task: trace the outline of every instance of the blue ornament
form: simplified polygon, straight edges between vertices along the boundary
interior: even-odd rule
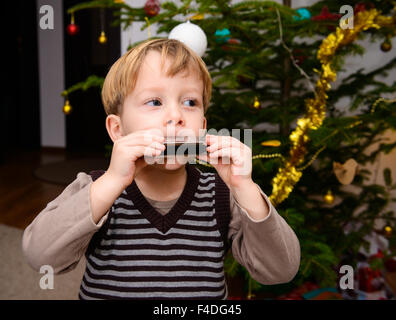
[[[304,8],[300,8],[296,10],[298,11],[296,12],[300,15],[298,16],[293,16],[293,20],[295,21],[308,20],[311,18],[311,14],[308,9]]]
[[[230,38],[231,32],[226,28],[225,28],[221,30],[216,30],[215,34],[216,40],[216,42],[221,43],[227,43]]]

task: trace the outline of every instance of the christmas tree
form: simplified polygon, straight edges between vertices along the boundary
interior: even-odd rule
[[[396,200],[391,194],[396,187],[390,167],[383,171],[385,184],[367,184],[371,174],[364,166],[377,160],[379,153],[390,153],[396,145],[379,139],[386,130],[394,130],[396,126],[396,101],[389,98],[389,93],[395,92],[396,83],[388,84],[377,79],[395,70],[396,57],[368,73],[363,68],[345,78],[336,86],[337,73],[343,70],[345,58],[350,55],[362,55],[365,49],[355,41],[367,38],[383,41],[378,49],[387,52],[392,48],[391,40],[396,34],[396,8],[393,1],[349,1],[353,14],[343,21],[340,9],[346,1],[318,1],[310,7],[292,9],[291,0],[284,0],[282,4],[271,1],[242,1],[235,3],[224,0],[184,0],[177,4],[173,1],[161,2],[149,0],[144,7],[132,7],[122,1],[98,0],[79,4],[67,10],[72,16],[81,9],[107,8],[115,11],[114,23],[126,27],[137,21],[143,21],[149,32],[150,25],[158,25],[158,32],[170,33],[177,26],[189,21],[203,30],[207,38],[207,48],[202,57],[207,65],[213,79],[213,93],[210,107],[206,115],[209,127],[219,130],[223,128],[253,128],[253,178],[270,197],[277,210],[298,235],[301,247],[301,270],[288,286],[274,286],[271,290],[281,292],[311,281],[323,286],[335,286],[341,261],[346,261],[356,267],[359,250],[366,242],[363,237],[377,231],[389,239],[389,249],[386,253],[387,258],[394,255],[395,236],[392,231],[395,225],[395,213],[390,208]],[[252,297],[252,293],[269,289],[254,281],[242,267],[229,255],[226,262],[226,271],[229,277],[240,275],[246,277],[246,296]],[[94,75],[63,92],[69,106],[73,91],[101,85],[104,79]],[[334,106],[346,96],[352,101],[346,110],[339,110]],[[363,151],[377,142],[381,142],[373,152],[368,154]],[[275,130],[258,130],[261,124],[267,124]],[[201,163],[203,170],[213,170],[208,166]],[[104,31],[100,39],[105,44]],[[378,229],[378,222],[386,229]],[[355,116],[346,115],[353,111]]]

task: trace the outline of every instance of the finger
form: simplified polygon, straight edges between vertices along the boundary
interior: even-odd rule
[[[161,154],[162,150],[153,148],[151,147],[139,146],[135,146],[130,149],[132,149],[131,152],[134,156],[135,160],[141,157],[153,157],[157,156]]]
[[[244,146],[243,145],[239,140],[228,136],[217,139],[216,141],[211,142],[211,144],[207,147],[207,151],[210,152],[216,151],[216,150],[229,147],[234,148],[241,148]]]
[[[233,163],[238,165],[242,164],[244,160],[243,155],[241,148],[233,148],[227,147],[229,148],[225,148],[217,150],[213,152],[209,153],[209,157],[213,159],[214,158],[219,158],[219,157],[223,158],[227,157],[231,159]]]

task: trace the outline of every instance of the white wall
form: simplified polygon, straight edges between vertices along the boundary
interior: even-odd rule
[[[63,113],[62,108],[64,101],[60,94],[65,89],[64,82],[64,59],[63,36],[63,5],[62,0],[36,0],[37,6],[38,24],[37,22],[38,38],[39,79],[40,101],[40,112],[41,144],[42,147],[66,147],[65,128],[65,116]],[[54,30],[47,29],[43,30],[39,26],[40,17],[39,10],[41,6],[49,4],[54,8]]]
[[[144,40],[148,38],[148,29],[141,31],[141,27],[147,22],[141,22],[137,21],[132,23],[128,29],[126,30],[121,29],[121,55],[126,52],[129,45],[138,41]],[[125,0],[125,3],[132,7],[140,8],[144,6],[147,0]],[[162,36],[166,37],[167,35],[163,33],[159,34],[157,32],[158,26],[154,24],[155,25],[150,25],[150,31],[152,36]],[[173,1],[177,3],[179,1]],[[164,1],[159,1],[162,2]]]

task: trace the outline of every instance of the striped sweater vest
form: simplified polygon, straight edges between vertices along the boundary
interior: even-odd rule
[[[216,173],[205,173],[187,163],[187,182],[180,197],[172,208],[166,215],[162,215],[154,209],[140,191],[134,181],[123,192],[111,207],[106,221],[100,229],[92,238],[86,252],[87,263],[85,273],[80,286],[79,298],[84,300],[89,299],[227,299],[227,291],[224,272],[224,258],[229,246],[227,238],[230,216],[230,206],[229,189]],[[94,181],[105,171],[94,171],[90,173]]]

